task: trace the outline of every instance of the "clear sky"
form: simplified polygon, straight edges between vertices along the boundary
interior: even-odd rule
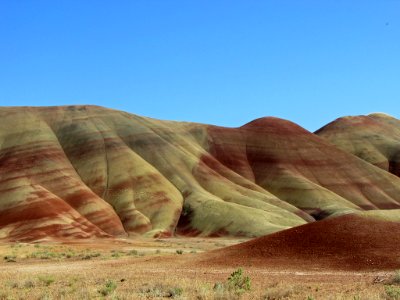
[[[177,1],[167,0],[95,1],[85,0],[51,1],[35,0],[0,0],[0,106],[33,105],[95,104],[161,119],[182,120],[229,126],[239,126],[257,117],[274,116],[289,119],[310,130],[314,130],[340,116],[383,111],[400,118],[400,0],[323,0],[261,1],[187,0]]]

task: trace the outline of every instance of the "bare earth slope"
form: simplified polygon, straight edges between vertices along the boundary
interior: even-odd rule
[[[317,131],[316,134],[326,139],[340,148],[355,155],[368,162],[394,174],[400,177],[400,120],[385,114],[372,114],[365,116],[357,116],[340,118],[328,124]]]
[[[238,128],[225,128],[194,123],[161,121],[96,106],[67,106],[63,107],[0,107],[0,238],[16,240],[31,240],[46,237],[58,238],[73,237],[100,237],[144,234],[150,236],[179,234],[192,235],[212,235],[260,236],[304,224],[313,220],[346,213],[400,208],[400,178],[343,151],[327,141],[288,121],[275,118],[261,118]]]
[[[304,225],[262,237],[240,244],[202,254],[195,260],[193,264],[205,266],[210,265],[243,266],[274,267],[305,270],[314,269],[340,269],[344,270],[389,269],[396,269],[400,267],[400,251],[398,247],[400,240],[400,223],[383,221],[350,214]]]

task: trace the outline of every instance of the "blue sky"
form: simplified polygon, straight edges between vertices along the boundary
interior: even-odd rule
[[[192,121],[228,126],[239,126],[257,117],[274,116],[289,119],[310,130],[315,130],[339,116],[383,111],[400,118],[400,0],[391,0],[273,1],[217,1],[174,1],[170,0],[120,1],[84,1],[0,0],[0,106],[87,104],[101,105],[155,118]]]

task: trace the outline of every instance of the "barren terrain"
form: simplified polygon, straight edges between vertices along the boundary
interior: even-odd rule
[[[352,130],[336,130],[337,126],[328,126],[314,134],[290,121],[272,117],[259,118],[234,129],[205,124],[157,120],[103,107],[85,105],[49,107],[0,107],[0,240],[30,242],[42,239],[132,237],[140,235],[148,237],[163,237],[178,234],[188,236],[217,236],[258,237],[326,218],[351,213],[400,221],[400,178],[396,175],[399,120],[386,116],[379,123],[374,116],[364,116],[355,136]],[[382,131],[386,132],[385,138],[379,138]]]
[[[222,285],[236,268],[217,265],[211,267],[198,265],[194,268],[192,264],[207,255],[207,251],[235,244],[244,241],[236,239],[194,238],[152,239],[129,240],[94,240],[86,242],[78,241],[66,244],[54,243],[29,244],[25,243],[1,245],[0,249],[3,259],[0,265],[0,299],[94,299],[98,298],[117,299],[154,299],[168,297],[178,299],[283,299],[337,299],[391,299],[387,294],[396,289],[396,285],[393,285],[395,270],[377,271],[349,271],[331,270],[327,268],[312,268],[295,266],[289,267],[248,265],[244,269],[244,275],[251,278],[251,290],[240,293],[227,289]]]
[[[238,128],[228,128],[188,122],[162,121],[101,107],[84,105],[52,107],[1,107],[0,156],[0,299],[139,299],[162,298],[191,299],[400,299],[400,210],[400,183],[399,170],[400,120],[381,114],[341,118],[312,133],[289,121],[272,117],[256,119]]]

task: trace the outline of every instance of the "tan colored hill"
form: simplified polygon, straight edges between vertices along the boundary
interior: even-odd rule
[[[208,252],[199,256],[193,263],[202,266],[214,266],[219,265],[232,267],[239,266],[256,266],[262,268],[272,268],[277,267],[281,268],[306,270],[313,269],[371,270],[398,269],[400,265],[398,244],[400,243],[400,223],[373,219],[350,214],[299,226],[240,244]]]
[[[238,128],[227,128],[184,122],[161,121],[96,106],[67,106],[63,107],[0,107],[0,238],[19,240],[46,238],[123,236],[141,234],[150,236],[179,234],[192,235],[210,235],[261,236],[333,215],[370,210],[387,215],[383,210],[400,208],[400,178],[353,156],[291,122],[275,118],[261,118]],[[397,212],[391,215],[397,219]]]
[[[359,157],[364,160],[396,175],[400,177],[400,120],[385,114],[380,114],[376,113],[365,116],[357,116],[340,118],[319,129],[316,134],[326,139],[340,148]]]

